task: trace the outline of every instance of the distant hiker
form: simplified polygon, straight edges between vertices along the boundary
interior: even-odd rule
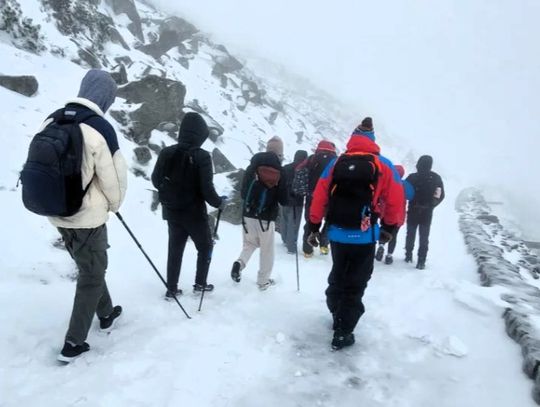
[[[90,349],[86,340],[94,315],[98,315],[101,331],[110,331],[123,309],[118,305],[114,307],[105,280],[108,259],[107,255],[108,241],[106,224],[109,212],[117,212],[124,198],[127,185],[127,166],[120,152],[116,132],[103,116],[115,100],[117,87],[110,74],[100,70],[90,70],[83,78],[77,98],[69,101],[65,106],[48,117],[30,145],[29,157],[21,175],[23,183],[23,199],[26,207],[36,213],[49,216],[51,223],[58,228],[68,251],[78,267],[77,287],[69,326],[58,361],[69,362]]]
[[[419,229],[419,241],[417,269],[424,269],[428,250],[430,229],[433,213],[433,209],[437,206],[444,200],[445,194],[443,182],[440,176],[436,173],[431,171],[433,163],[432,156],[425,155],[420,157],[416,166],[417,172],[412,174],[407,177],[406,181],[410,183],[414,190],[414,198],[408,203],[407,222],[406,253],[405,262],[412,262],[417,229]]]
[[[276,136],[268,140],[266,152],[257,153],[252,157],[251,162],[246,170],[242,184],[241,195],[243,202],[243,249],[237,261],[232,264],[231,277],[235,282],[241,282],[241,272],[247,265],[249,260],[258,247],[260,250],[260,259],[257,283],[260,290],[265,290],[276,283],[271,277],[274,261],[274,245],[275,223],[278,213],[278,203],[285,204],[287,200],[285,183],[282,177],[283,141]]]
[[[307,159],[308,155],[306,151],[302,150],[298,150],[295,154],[293,162],[283,167],[282,173],[287,195],[286,203],[281,207],[280,226],[280,231],[282,239],[287,248],[288,254],[295,254],[297,250],[297,246],[298,234],[301,221],[304,202],[304,196],[295,194],[292,187],[296,169],[301,163]]]
[[[362,298],[373,271],[376,240],[385,243],[391,240],[395,227],[403,222],[403,192],[401,184],[394,174],[395,170],[389,160],[379,155],[380,149],[375,140],[372,119],[368,117],[354,131],[348,143],[346,152],[333,161],[322,174],[314,192],[310,213],[310,222],[308,226],[311,231],[308,242],[316,247],[319,243],[321,223],[324,217],[328,226],[328,237],[330,241],[333,266],[328,279],[328,287],[326,291],[327,305],[333,316],[333,326],[334,332],[332,347],[337,350],[353,344],[355,340],[353,332],[359,319],[365,311]],[[380,213],[381,202],[384,202],[384,214]],[[377,222],[381,215],[381,227]]]
[[[169,238],[168,247],[167,276],[167,289],[165,296],[168,300],[183,293],[178,287],[183,255],[188,238],[192,239],[198,252],[195,281],[193,288],[195,292],[212,291],[214,286],[206,282],[213,250],[213,241],[208,222],[206,201],[213,207],[223,209],[226,203],[226,197],[221,197],[216,193],[213,182],[213,168],[210,154],[201,148],[209,134],[208,126],[200,114],[189,112],[184,117],[180,126],[178,144],[164,148],[160,153],[152,175],[152,184],[158,189],[163,219],[167,221]]]
[[[304,227],[303,242],[303,251],[305,258],[313,257],[313,248],[308,242],[308,238],[310,233],[309,226],[309,212],[312,200],[312,196],[320,176],[329,163],[336,157],[336,149],[335,144],[326,140],[322,140],[318,145],[314,154],[301,164],[297,168],[292,188],[295,194],[300,195],[305,195],[305,215],[306,223]],[[320,253],[326,256],[329,252],[328,246],[329,244],[325,227],[320,233]]]
[[[387,253],[385,257],[385,264],[389,265],[393,263],[393,255],[397,242],[397,238],[399,230],[401,226],[401,225],[395,228],[393,233],[392,238],[388,244],[388,249]],[[405,198],[403,202],[403,207],[402,211],[403,215],[403,219],[405,219],[406,206],[406,202],[412,199],[414,195],[414,190],[411,184],[407,180],[402,180],[402,185],[403,191]],[[400,179],[402,179],[405,173],[404,167],[400,165],[395,165],[395,169],[396,169],[399,175]],[[382,259],[378,259],[379,261]]]

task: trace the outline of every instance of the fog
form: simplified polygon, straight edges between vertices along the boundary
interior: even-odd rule
[[[180,2],[153,0],[166,11],[181,15],[241,56],[262,56],[308,78],[346,104],[352,112],[358,112],[358,121],[367,114],[374,117],[376,129],[384,128],[385,134],[399,138],[419,154],[429,153],[434,156],[436,169],[444,176],[459,179],[460,186],[489,185],[512,197],[514,211],[525,219],[531,233],[540,223],[537,211],[540,199],[536,177],[540,170],[538,159],[540,127],[540,55],[538,51],[540,2],[523,0],[493,2],[488,0],[404,0],[382,1],[336,0],[332,2],[275,0],[271,2],[240,0],[205,2],[192,0]]]

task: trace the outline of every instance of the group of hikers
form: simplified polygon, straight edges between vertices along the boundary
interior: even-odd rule
[[[285,144],[277,135],[268,140],[265,151],[254,154],[241,183],[243,248],[232,265],[230,276],[238,284],[252,255],[258,248],[260,259],[256,285],[262,292],[275,284],[272,275],[274,260],[276,220],[280,218],[279,231],[289,254],[297,254],[297,242],[302,216],[305,220],[302,243],[302,250],[306,259],[314,255],[314,248],[319,247],[322,255],[332,254],[332,266],[326,291],[327,305],[333,317],[332,349],[337,350],[354,343],[353,331],[364,311],[362,298],[373,271],[378,241],[377,259],[382,260],[382,246],[389,244],[385,263],[391,264],[398,231],[407,218],[405,261],[412,262],[417,228],[420,236],[417,263],[418,270],[425,267],[433,209],[444,199],[444,188],[440,176],[433,172],[431,156],[423,156],[418,160],[417,171],[403,180],[404,170],[380,154],[371,118],[366,117],[352,133],[343,154],[338,155],[335,143],[328,140],[320,141],[313,155],[301,150],[297,151],[291,164],[283,166]],[[98,316],[100,331],[111,331],[123,308],[113,305],[105,280],[108,244],[106,224],[109,212],[117,213],[125,196],[127,184],[127,166],[120,152],[114,129],[104,116],[115,99],[117,87],[109,73],[94,68],[83,77],[78,96],[47,118],[30,145],[28,159],[21,174],[24,205],[32,211],[48,217],[58,229],[70,254],[79,270],[72,314],[59,360],[69,362],[90,349],[86,340],[94,315]],[[158,190],[163,218],[168,224],[167,299],[176,299],[183,291],[177,286],[187,239],[191,238],[197,250],[197,258],[194,291],[204,293],[215,289],[207,280],[214,245],[206,204],[223,211],[229,199],[216,193],[213,182],[213,167],[210,154],[201,148],[210,132],[201,114],[191,112],[182,117],[177,144],[161,150],[151,177],[154,187]]]

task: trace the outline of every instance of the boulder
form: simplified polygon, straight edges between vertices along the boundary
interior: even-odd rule
[[[115,14],[126,14],[131,21],[131,22],[128,26],[129,31],[142,42],[144,42],[144,36],[142,28],[141,19],[135,4],[133,0],[107,0],[107,2],[112,8]]]
[[[238,61],[237,59],[230,55],[226,55],[214,58],[215,64],[212,71],[212,75],[219,77],[223,76],[225,74],[234,72],[243,68],[243,64]]]
[[[142,104],[138,109],[128,114],[130,121],[128,134],[138,145],[146,145],[151,135],[152,130],[157,129],[160,124],[164,122],[176,123],[178,126],[183,115],[184,100],[186,93],[186,88],[181,82],[153,75],[149,75],[138,81],[131,82],[118,89],[118,97],[125,99],[127,103]]]
[[[195,33],[198,31],[194,26],[181,18],[177,17],[170,17],[162,22],[159,29],[159,39],[153,43],[142,46],[140,50],[152,56],[157,59],[173,48],[180,45],[184,41],[190,38]]]
[[[142,165],[146,165],[151,160],[152,156],[151,152],[149,148],[145,146],[139,146],[134,149],[135,156],[138,163]]]
[[[38,91],[39,85],[37,79],[33,76],[26,75],[24,76],[14,76],[0,75],[0,86],[8,89],[28,97],[33,96]]]
[[[118,86],[124,85],[128,83],[128,77],[126,67],[122,64],[120,62],[120,64],[113,68],[113,69],[110,73],[113,78]]]
[[[241,197],[241,186],[245,171],[241,169],[227,175],[227,178],[229,178],[233,187],[233,191],[229,198],[229,202],[222,214],[221,219],[228,222],[233,224],[238,225],[242,223],[242,219],[243,203]]]
[[[212,156],[215,172],[219,174],[219,173],[230,172],[236,170],[236,168],[218,148],[214,148],[212,152]]]

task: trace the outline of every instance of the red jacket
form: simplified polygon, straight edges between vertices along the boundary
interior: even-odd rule
[[[379,171],[379,175],[373,198],[372,206],[375,213],[381,217],[382,223],[391,226],[401,226],[404,222],[405,215],[403,210],[405,203],[402,184],[398,173],[391,162],[391,161],[380,155],[380,148],[376,143],[365,136],[361,136],[355,135],[350,138],[345,155],[352,155],[360,153],[367,154],[373,154],[378,162]],[[313,195],[313,199],[310,210],[310,221],[315,224],[320,224],[325,216],[327,209],[335,162],[334,160],[328,167],[320,177]]]

